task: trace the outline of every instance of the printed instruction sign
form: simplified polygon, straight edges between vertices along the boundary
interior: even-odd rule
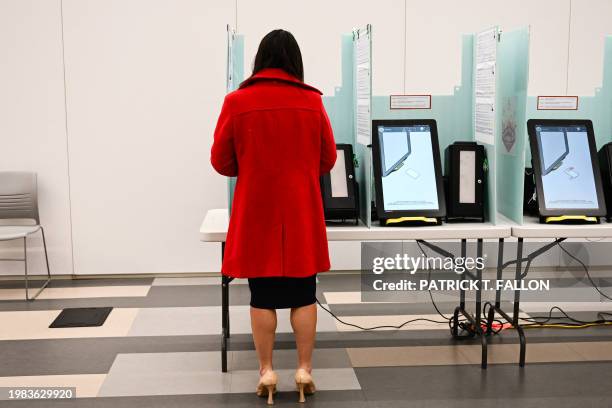
[[[475,62],[476,67],[475,74],[475,109],[474,118],[475,140],[490,145],[494,144],[495,119],[496,77],[496,61],[498,34],[498,29],[496,27],[477,34],[476,39]]]
[[[357,142],[363,145],[370,145],[371,141],[371,61],[370,38],[369,27],[367,28],[354,31],[354,42],[356,74],[356,122]]]
[[[537,96],[537,110],[577,110],[578,106],[579,96]]]
[[[431,109],[431,95],[390,95],[390,109]]]

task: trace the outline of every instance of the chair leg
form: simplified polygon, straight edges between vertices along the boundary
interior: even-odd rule
[[[41,230],[43,242],[44,251],[46,264],[47,274],[48,277],[41,287],[31,299],[31,300],[35,300],[38,296],[47,286],[50,282],[51,280],[50,269],[49,265],[47,248],[46,244],[46,240],[43,227],[41,225]]]
[[[44,230],[44,229],[41,225],[41,231],[43,242],[44,250],[46,265],[47,273],[49,281],[51,277],[50,273],[50,270],[48,256],[46,241]]]

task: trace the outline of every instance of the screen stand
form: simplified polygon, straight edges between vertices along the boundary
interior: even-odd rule
[[[380,220],[380,224],[384,226],[426,226],[441,225],[441,220],[440,218],[420,216],[408,216],[410,217],[389,218]]]
[[[559,215],[561,216],[556,216],[540,217],[540,222],[548,224],[599,224],[599,219],[598,217],[582,215]]]

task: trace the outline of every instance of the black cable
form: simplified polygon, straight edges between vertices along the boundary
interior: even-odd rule
[[[337,316],[329,309],[323,306],[317,297],[316,301],[319,306],[328,313],[335,319],[339,322],[348,326],[354,327],[365,331],[369,331],[379,329],[400,329],[409,324],[418,321],[425,321],[438,324],[445,324],[448,322],[444,321],[444,322],[426,318],[416,318],[405,322],[400,325],[396,326],[390,325],[384,325],[369,327],[366,328],[355,324],[346,322],[341,319]]]
[[[449,328],[453,337],[460,340],[474,337],[477,333],[477,330],[471,326],[466,318],[461,318],[458,322],[458,327],[468,334],[464,335],[454,335],[454,317],[448,317],[443,314],[438,307],[434,299],[433,294],[431,289],[427,289],[433,306],[436,311],[442,318],[447,319]],[[424,249],[419,241],[417,239],[416,243],[422,253],[427,260],[428,255]],[[428,282],[432,281],[431,280],[431,274],[432,270],[427,262],[428,274]],[[496,335],[501,330],[495,332]]]
[[[612,319],[607,319],[603,316],[612,316],[611,312],[597,312],[598,319],[593,321],[585,321],[574,318],[558,306],[552,306],[544,320],[538,320],[543,317],[531,317],[527,318],[521,317],[518,319],[529,323],[521,326],[527,327],[542,326],[573,326],[578,327],[586,325],[607,324],[612,323]],[[441,321],[425,318],[416,318],[405,322],[400,325],[384,325],[369,327],[363,327],[356,324],[345,322],[337,316],[329,309],[323,306],[320,301],[316,299],[317,304],[339,322],[345,325],[353,327],[361,330],[368,331],[379,329],[400,329],[408,324],[419,321],[425,321],[438,324],[443,324],[447,323],[452,332],[453,317],[446,317],[440,310],[433,296],[431,289],[427,289],[433,306],[436,311],[445,321]],[[601,291],[590,275],[588,268],[581,260],[572,254],[562,246],[560,242],[556,243],[564,253],[581,265],[589,281],[593,287],[600,295],[609,300],[612,300],[612,298]],[[469,336],[457,336],[460,338],[470,337],[475,334],[474,329],[468,326],[466,319],[459,321],[459,326],[464,330],[468,332]],[[500,327],[496,330],[492,330],[492,334],[497,334],[504,329],[504,323],[496,318],[493,322],[497,323]],[[487,316],[487,311],[493,306],[490,302],[486,302],[483,307],[483,316]],[[417,245],[425,257],[427,257],[425,250],[417,240]],[[552,320],[558,320],[561,319],[566,319],[570,322],[560,322],[548,323]],[[551,316],[554,310],[558,311],[564,316]],[[428,281],[431,281],[431,269],[428,263]]]
[[[453,318],[446,317],[439,309],[433,297],[433,295],[431,289],[427,289],[433,306],[436,311],[440,316],[448,321],[450,326],[450,322]],[[427,260],[428,256],[424,249],[419,241],[416,241],[416,243],[419,248]],[[428,276],[427,278],[428,282],[431,282],[431,268],[429,267],[429,263],[427,263],[428,272]]]
[[[603,316],[612,316],[612,313],[604,312],[599,312],[597,315],[598,319],[593,321],[585,321],[574,318],[558,306],[553,306],[550,310],[546,319],[542,321],[536,317],[530,318],[520,318],[520,320],[531,322],[524,326],[544,325],[557,325],[561,326],[565,325],[574,326],[578,326],[590,324],[601,324],[612,323],[612,320],[603,318]],[[592,278],[586,265],[577,257],[571,253],[559,242],[556,243],[564,253],[581,265],[588,279],[592,286],[600,295],[609,300],[612,300],[612,298],[602,292]],[[552,320],[563,319],[565,318],[571,322],[564,322],[548,323]],[[553,310],[557,310],[564,316],[552,316]]]
[[[558,306],[552,306],[548,313],[548,317],[542,321],[536,320],[542,317],[518,318],[521,320],[529,322],[533,324],[539,324],[537,325],[547,324],[552,320],[567,318],[572,323],[580,324],[599,323],[599,321],[583,321],[576,319],[572,317],[566,312]],[[553,310],[558,310],[564,316],[552,316]]]
[[[560,248],[560,249],[574,260],[580,264],[584,270],[588,279],[593,287],[600,295],[609,300],[612,300],[612,298],[607,295],[600,290],[591,277],[587,267],[586,266],[581,260],[572,254],[567,250],[558,242],[557,244]]]
[[[504,328],[504,322],[498,319],[494,319],[491,323],[496,323],[499,327],[496,329],[491,329],[490,334],[491,332],[494,336],[495,335],[499,334]],[[485,302],[483,306],[483,310],[482,313],[487,322],[487,330],[488,328],[488,311],[494,305],[490,302]],[[488,307],[489,309],[486,308]]]

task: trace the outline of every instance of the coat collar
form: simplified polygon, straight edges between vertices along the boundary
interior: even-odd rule
[[[240,89],[244,88],[258,82],[267,81],[277,81],[282,82],[304,88],[310,90],[322,95],[322,92],[315,88],[303,82],[289,74],[283,70],[278,68],[267,68],[260,71],[256,74],[248,78],[240,84]]]

